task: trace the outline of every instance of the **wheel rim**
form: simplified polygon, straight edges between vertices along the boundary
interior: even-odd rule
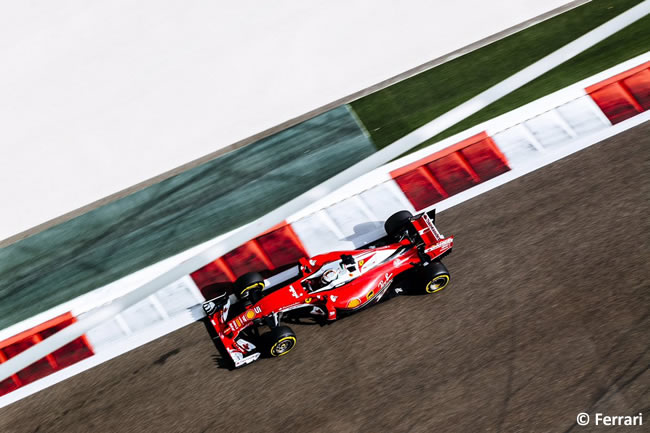
[[[290,351],[295,345],[296,341],[295,337],[289,336],[281,339],[272,346],[271,353],[274,356],[280,356],[284,355]]]
[[[435,277],[427,284],[426,289],[427,293],[433,293],[441,290],[445,288],[449,281],[449,276],[445,274],[439,275]]]

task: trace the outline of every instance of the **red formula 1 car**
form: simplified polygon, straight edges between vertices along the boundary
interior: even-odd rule
[[[387,235],[382,245],[356,250],[332,252],[301,260],[297,266],[265,281],[259,273],[248,273],[238,278],[234,285],[234,293],[228,297],[227,293],[203,303],[203,308],[236,368],[254,361],[263,354],[273,357],[285,355],[295,347],[297,340],[293,330],[280,323],[285,319],[308,316],[327,322],[376,303],[390,295],[398,294],[403,290],[395,285],[396,278],[409,275],[416,284],[410,288],[425,293],[433,293],[441,290],[449,284],[450,274],[440,259],[451,252],[454,237],[443,237],[434,225],[435,211],[412,216],[409,211],[400,211],[384,222]],[[270,331],[260,336],[261,327],[268,327]],[[275,278],[283,280],[279,283],[269,284]]]

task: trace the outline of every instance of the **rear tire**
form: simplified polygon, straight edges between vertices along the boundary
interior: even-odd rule
[[[260,295],[265,286],[264,279],[261,274],[255,272],[251,272],[242,275],[235,281],[234,286],[236,296],[241,300],[255,298]]]
[[[277,326],[264,336],[266,340],[266,350],[268,356],[275,357],[284,356],[294,348],[297,342],[295,333],[287,326]]]
[[[409,227],[410,220],[412,217],[411,211],[403,210],[394,214],[387,219],[384,225],[385,230],[388,235],[389,239],[397,241],[402,237]]]
[[[422,277],[419,284],[421,292],[425,294],[431,294],[443,290],[448,284],[450,280],[450,273],[441,261],[432,261],[422,268]]]

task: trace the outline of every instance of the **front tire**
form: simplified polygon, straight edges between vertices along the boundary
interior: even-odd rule
[[[446,267],[439,261],[433,261],[424,266],[422,270],[422,276],[420,286],[423,293],[430,294],[438,292],[444,289],[448,284],[450,280],[450,274]]]
[[[287,326],[279,326],[272,328],[269,333],[265,334],[266,340],[266,346],[267,354],[272,357],[278,357],[283,356],[290,352],[296,345],[297,341],[295,333]]]
[[[235,281],[234,286],[236,296],[241,300],[255,298],[261,293],[265,286],[264,279],[261,274],[254,272],[249,272],[241,276]]]

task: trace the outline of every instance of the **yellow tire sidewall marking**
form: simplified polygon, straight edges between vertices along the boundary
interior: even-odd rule
[[[275,357],[282,356],[291,351],[295,346],[297,341],[295,337],[293,336],[286,336],[277,341],[272,347],[271,350],[271,355]],[[274,352],[277,345],[286,340],[290,340],[293,341],[293,345],[287,350],[284,352],[280,354],[275,354]]]
[[[261,286],[262,290],[264,287],[264,283],[262,283],[258,282],[248,286],[241,291],[240,294],[241,295],[245,294],[247,292],[252,289],[253,289],[258,286]]]
[[[436,276],[427,284],[426,289],[425,289],[427,293],[434,293],[443,290],[448,284],[450,280],[450,278],[448,274],[442,274]],[[440,287],[432,289],[432,284],[437,280],[441,278],[445,278],[445,282]]]

